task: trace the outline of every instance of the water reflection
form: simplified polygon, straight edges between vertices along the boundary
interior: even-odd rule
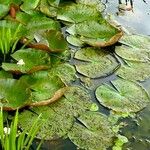
[[[136,33],[141,34],[150,35],[150,25],[149,27],[150,21],[150,1],[146,0],[110,0],[103,0],[103,1],[106,5],[106,13],[113,14],[114,17],[117,22],[125,28],[129,30],[132,33]]]

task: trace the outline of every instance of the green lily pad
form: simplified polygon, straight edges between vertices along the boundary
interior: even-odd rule
[[[0,79],[2,79],[13,78],[13,75],[10,73],[3,70],[1,70],[0,73]]]
[[[49,4],[50,5],[56,7],[59,5],[60,1],[61,0],[47,0]]]
[[[60,31],[54,30],[49,30],[51,31],[47,31],[44,35],[44,36],[47,40],[49,44],[50,45],[48,45],[51,50],[51,51],[56,52],[62,52],[68,49],[68,45],[63,35]]]
[[[53,108],[52,108],[48,106],[43,106],[45,107],[36,107],[31,110],[33,111],[25,111],[20,114],[19,115],[19,125],[20,125],[22,129],[24,129],[28,127],[30,128],[32,124],[34,119],[37,118],[38,115],[42,114],[42,116],[39,121],[40,123],[42,120],[43,124],[41,126],[39,131],[37,137],[38,138],[42,139],[43,138],[46,140],[57,139],[57,138],[65,136],[72,126],[74,120],[73,116],[72,116],[68,114],[62,113],[61,115],[54,111]],[[26,117],[27,116],[29,117]]]
[[[51,30],[60,30],[60,24],[56,21],[55,21],[52,19],[48,18],[44,16],[42,17],[39,15],[35,15],[31,16],[33,18],[28,22],[27,27],[27,29],[30,30],[31,33],[36,33],[40,31]]]
[[[19,121],[21,128],[30,127],[32,123],[32,122],[37,116],[38,115],[42,113],[42,117],[40,121],[39,119],[40,123],[42,120],[43,124],[37,136],[38,138],[42,138],[44,137],[48,140],[66,136],[69,131],[72,127],[73,123],[74,125],[75,120],[74,115],[76,118],[80,114],[90,109],[93,103],[90,101],[89,100],[90,96],[89,95],[86,91],[79,87],[72,87],[70,88],[69,88],[63,99],[62,97],[59,101],[48,106],[42,107],[38,107],[32,108],[32,111],[26,111],[22,112],[19,116]],[[27,116],[29,117],[24,117]]]
[[[141,110],[145,107],[147,106],[147,105],[150,101],[149,96],[145,89],[140,85],[137,83],[130,81],[122,79],[120,79],[110,82],[113,84],[114,88],[112,86],[105,84],[101,86],[98,87],[96,91],[96,96],[99,102],[104,106],[115,111],[115,112],[128,113],[137,112]]]
[[[85,21],[81,23],[76,24],[67,29],[67,33],[68,32],[72,35],[76,35],[80,36],[79,39],[83,42],[89,45],[96,47],[103,47],[112,45],[116,43],[122,36],[122,32],[118,29],[108,23],[102,18],[101,17],[100,21],[96,21],[92,20],[90,21]]]
[[[66,63],[62,64],[60,64],[56,66],[53,67],[49,72],[49,76],[54,75],[56,75],[60,77],[63,82],[67,85],[71,85],[70,84],[73,80],[74,82],[76,78],[75,74],[76,74],[75,68],[71,65]]]
[[[47,71],[39,71],[37,72],[33,73],[35,74],[28,75],[21,77],[21,81],[22,79],[23,81],[28,83],[29,85],[30,90],[31,88],[32,93],[31,98],[32,102],[37,102],[45,100],[47,100],[53,97],[58,90],[66,86],[64,84],[58,76],[54,75],[49,75],[49,72]]]
[[[4,17],[6,14],[7,16],[7,14],[9,11],[9,6],[8,5],[0,4],[0,19]]]
[[[150,78],[150,66],[149,68],[150,64],[149,63],[145,63],[131,62],[127,62],[128,65],[123,65],[117,70],[116,74],[120,77],[128,80],[137,81],[145,81],[145,80]]]
[[[42,51],[37,50],[33,49],[24,49],[17,51],[13,54],[11,55],[13,59],[14,57],[14,59],[19,62],[16,63],[2,63],[2,67],[5,71],[9,71],[19,73],[31,73],[36,71],[50,68],[50,58],[48,54]]]
[[[59,19],[63,21],[74,23],[77,23],[82,22],[87,20],[91,20],[91,19],[93,20],[99,18],[100,14],[99,13],[94,7],[87,5],[81,4],[77,4],[73,3],[68,5],[67,5],[60,8],[60,10],[59,10],[57,15],[57,19]]]
[[[56,2],[59,0],[57,0],[53,3],[54,2],[49,2],[54,0],[50,0],[48,3],[48,0],[43,0],[40,2],[40,6],[39,7],[41,12],[47,16],[50,17],[56,17],[57,16],[58,8],[56,7],[51,6],[57,4],[55,5],[59,4]],[[49,5],[50,4],[52,5]]]
[[[121,46],[117,46],[115,50],[116,54],[124,59],[132,61],[141,62],[146,62],[150,61],[150,56],[149,58],[150,52],[150,51],[146,49],[136,48],[134,46],[134,48],[123,45]]]
[[[30,97],[30,90],[28,88],[28,84],[27,84],[24,82],[18,81],[20,80],[10,79],[0,79],[0,90],[1,88],[0,95],[0,105],[4,107],[6,109],[4,110],[15,109],[20,108],[26,105],[31,102],[30,101],[29,99]]]
[[[66,39],[68,43],[74,46],[81,47],[83,46],[84,42],[83,42],[78,38],[74,36],[70,35],[69,36],[68,35]]]
[[[79,3],[87,5],[92,6],[98,10],[100,12],[104,11],[105,10],[105,6],[104,3],[100,2],[102,1],[96,0],[91,0],[93,1],[89,0],[76,0],[77,3]]]
[[[150,51],[150,36],[138,35],[127,35],[123,36],[120,40],[120,42],[126,45],[133,47],[145,49],[149,49]]]
[[[86,112],[79,117],[79,120],[83,125],[76,123],[74,124],[72,129],[71,130],[68,134],[68,135],[72,142],[80,148],[90,150],[104,150],[113,145],[113,139],[115,135],[112,130],[112,127],[109,121],[108,120],[107,116],[106,116],[103,114],[95,112]]]
[[[35,9],[38,5],[40,1],[41,0],[34,0],[30,1],[24,0],[23,3],[20,8],[21,8],[21,10],[25,12],[30,14],[30,11]]]
[[[85,48],[77,51],[74,58],[84,61],[79,64],[76,64],[76,70],[83,75],[88,77],[93,78],[103,77],[108,75],[114,72],[117,68],[119,64],[118,63],[116,59],[106,51],[100,50],[101,49],[92,48],[88,47],[90,48]]]

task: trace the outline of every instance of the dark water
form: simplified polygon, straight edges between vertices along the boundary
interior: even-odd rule
[[[105,9],[104,15],[109,14],[121,25],[129,32],[134,33],[142,34],[146,35],[150,35],[150,0],[133,0],[135,1],[128,0],[124,0],[120,1],[116,0],[103,0],[104,3],[106,3],[106,11]],[[128,124],[122,131],[122,133],[127,137],[128,137],[129,141],[128,143],[124,145],[123,150],[150,150],[150,104],[149,106],[137,114],[137,116],[134,120],[132,119],[127,119],[124,121]],[[78,149],[76,147],[70,140],[66,139],[66,140],[61,139],[59,140],[53,141],[49,141],[45,142],[41,149],[44,150],[74,150]],[[93,89],[88,91],[91,93],[92,99],[93,101],[97,103],[94,92],[96,87],[105,82],[109,82],[117,77],[113,75],[110,76],[105,78],[93,80],[94,84],[95,85]],[[126,4],[127,4],[129,8],[133,8],[129,11],[122,11],[120,12],[118,8],[119,3]],[[150,94],[150,81],[146,81],[145,83],[141,83],[147,88]],[[104,112],[105,114],[108,111],[101,106],[100,105],[100,110]],[[73,84],[78,84],[82,85],[80,81],[78,80]],[[70,63],[73,64],[75,63],[74,60]]]

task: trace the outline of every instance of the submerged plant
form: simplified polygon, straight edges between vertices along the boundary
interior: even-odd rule
[[[13,29],[9,28],[10,27],[5,27],[5,23],[6,24],[5,22],[2,27],[0,29],[0,50],[4,57],[4,62],[6,58],[6,55],[9,53],[13,53],[16,48],[16,46],[20,38],[18,34],[21,27],[21,24],[18,25],[14,33]]]
[[[16,112],[14,119],[11,124],[10,127],[4,127],[3,120],[3,111],[1,106],[0,119],[0,140],[2,149],[7,150],[29,150],[30,146],[31,146],[34,139],[36,135],[39,130],[40,126],[39,121],[39,119],[41,115],[36,119],[35,120],[32,125],[30,129],[29,130],[26,128],[23,132],[19,133],[17,129],[18,123],[18,109]],[[41,145],[43,140],[42,139],[39,145],[38,144],[37,150],[40,149]],[[28,134],[26,136],[26,132],[28,131]]]

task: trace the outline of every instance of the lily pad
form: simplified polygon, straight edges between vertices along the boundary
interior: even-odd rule
[[[74,46],[81,47],[83,46],[84,42],[83,42],[78,38],[74,36],[70,35],[69,36],[68,35],[66,39],[68,43]]]
[[[24,0],[23,3],[20,8],[21,8],[21,10],[25,12],[30,14],[30,11],[35,9],[38,5],[40,1],[41,0],[36,0],[28,1]]]
[[[0,105],[6,110],[10,110],[20,108],[29,104],[30,102],[29,98],[30,96],[30,90],[28,88],[28,84],[27,84],[24,82],[18,81],[20,80],[10,79],[0,79],[0,90],[1,88],[0,95]]]
[[[100,14],[99,13],[94,7],[87,5],[81,4],[77,4],[74,3],[61,7],[57,15],[57,19],[59,19],[63,21],[74,23],[77,23],[82,22],[88,20],[93,20],[99,18]]]
[[[50,5],[56,7],[59,5],[60,1],[61,0],[47,0]]]
[[[101,17],[100,21],[85,21],[81,23],[76,24],[67,29],[67,33],[68,32],[72,35],[76,35],[80,36],[79,39],[83,42],[89,45],[96,47],[103,47],[112,45],[116,43],[122,36],[122,31],[121,31],[113,26],[111,25],[102,18]]]
[[[52,66],[54,67],[49,71],[49,76],[54,75],[56,75],[60,77],[63,82],[67,85],[71,85],[70,84],[73,80],[74,82],[76,78],[75,74],[76,74],[75,68],[71,65],[66,63],[62,64],[60,64],[56,66]]]
[[[17,62],[18,63],[2,63],[2,67],[5,71],[9,71],[19,73],[31,73],[36,71],[50,68],[50,58],[48,54],[42,51],[37,50],[33,49],[22,49],[18,51],[17,51],[13,54],[11,55],[13,59],[14,58]]]
[[[1,70],[0,73],[0,79],[2,79],[13,78],[13,75],[10,73],[3,70]]]
[[[104,11],[106,6],[105,5],[105,4],[98,0],[91,0],[93,1],[89,0],[76,0],[77,3],[79,3],[87,5],[92,6],[98,10],[100,12]]]
[[[149,58],[150,52],[150,51],[146,49],[136,48],[134,46],[134,48],[123,45],[121,46],[117,46],[115,50],[116,54],[126,60],[134,61],[139,62],[146,62],[150,61],[150,56]]]
[[[51,6],[53,5],[57,5],[58,3],[57,4],[58,0],[55,1],[55,2],[52,0],[50,0],[48,3],[48,0],[43,0],[40,2],[40,6],[39,7],[41,12],[47,16],[50,17],[56,17],[57,16],[58,8],[56,7]],[[52,1],[54,2],[51,2]]]
[[[0,19],[4,17],[6,14],[7,16],[7,14],[9,11],[9,6],[8,5],[0,4]]]
[[[87,112],[83,114],[79,118],[79,120],[83,125],[76,123],[74,124],[72,129],[71,130],[68,134],[68,135],[72,142],[80,148],[90,150],[104,150],[111,146],[113,143],[113,139],[115,135],[111,129],[112,127],[109,121],[108,120],[107,116],[106,116],[103,114],[95,112]]]
[[[58,76],[54,75],[49,76],[48,72],[46,71],[39,71],[37,72],[33,73],[35,74],[28,75],[21,77],[21,81],[22,80],[28,83],[29,85],[30,90],[31,88],[32,94],[31,96],[32,102],[37,102],[45,100],[47,100],[53,97],[58,90],[66,86],[64,84]]]
[[[103,77],[108,75],[114,72],[117,68],[119,64],[118,63],[115,57],[111,56],[109,52],[94,48],[90,47],[92,48],[88,47],[90,48],[86,48],[79,50],[75,53],[75,57],[76,59],[84,61],[79,64],[77,64],[75,65],[78,72],[85,76],[92,78],[94,78]]]
[[[113,84],[114,88],[112,86],[105,84],[101,86],[98,87],[96,91],[96,96],[99,102],[104,106],[115,111],[115,112],[128,113],[137,112],[141,110],[145,107],[147,106],[147,105],[150,101],[149,96],[145,89],[140,85],[137,83],[130,81],[122,79],[120,79],[110,82]]]
[[[145,63],[131,62],[127,62],[128,65],[123,65],[117,70],[116,74],[120,77],[128,80],[137,81],[145,81],[145,80],[150,78],[150,66],[149,68],[150,64],[149,63]]]
[[[72,127],[73,123],[74,125],[75,120],[74,115],[76,118],[80,114],[91,108],[91,107],[93,103],[90,101],[89,100],[89,96],[87,92],[81,88],[79,87],[72,87],[70,88],[69,88],[64,98],[62,98],[57,102],[45,107],[40,107],[32,108],[32,110],[30,111],[26,111],[22,112],[19,116],[19,120],[21,128],[25,128],[27,126],[31,127],[32,122],[37,115],[42,113],[42,117],[40,121],[44,122],[37,136],[38,138],[42,138],[44,137],[48,140],[66,136],[69,131]],[[83,99],[80,98],[82,97]],[[27,117],[24,116],[29,116]]]
[[[48,45],[52,52],[62,52],[68,49],[68,46],[66,41],[63,35],[60,31],[55,30],[51,30],[47,32],[44,34],[44,36],[47,40],[49,44],[50,45]]]
[[[126,45],[133,47],[139,48],[146,49],[150,50],[150,36],[138,35],[127,35],[123,36],[120,40],[120,42]]]

